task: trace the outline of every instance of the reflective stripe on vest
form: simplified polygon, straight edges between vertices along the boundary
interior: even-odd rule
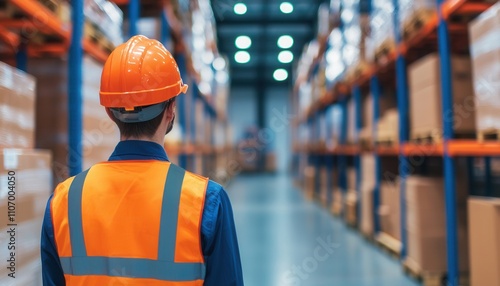
[[[67,196],[68,210],[68,223],[72,255],[68,257],[60,257],[61,265],[65,275],[78,276],[102,276],[144,279],[153,279],[174,282],[204,280],[205,274],[205,263],[175,263],[176,243],[181,197],[186,171],[170,163],[164,187],[159,230],[158,249],[158,260],[149,259],[93,256],[88,256],[84,237],[82,211],[82,199],[85,181],[88,174],[88,170],[76,176],[71,183]],[[190,173],[189,176],[196,176]]]

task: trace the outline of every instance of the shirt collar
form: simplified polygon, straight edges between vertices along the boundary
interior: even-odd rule
[[[169,161],[166,152],[162,146],[156,143],[148,141],[130,140],[126,140],[118,143],[108,161],[138,160],[150,160]]]

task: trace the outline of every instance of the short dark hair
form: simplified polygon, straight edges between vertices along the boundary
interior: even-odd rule
[[[115,122],[119,129],[122,136],[129,137],[143,137],[141,136],[151,137],[155,134],[158,129],[160,125],[166,110],[168,110],[175,101],[175,97],[166,102],[165,109],[161,113],[161,114],[154,118],[148,121],[136,123],[125,123],[119,120],[112,116],[113,121]]]

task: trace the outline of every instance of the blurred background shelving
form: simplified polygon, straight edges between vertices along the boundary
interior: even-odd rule
[[[447,279],[447,285],[468,285],[497,284],[478,269],[480,248],[495,248],[498,244],[483,246],[470,225],[481,223],[474,220],[473,205],[479,201],[494,203],[498,196],[496,175],[492,173],[491,163],[496,161],[500,147],[493,122],[498,120],[485,105],[498,101],[498,80],[486,75],[498,66],[498,48],[487,49],[498,33],[498,3],[494,1],[452,1],[332,1],[332,13],[340,19],[325,41],[320,35],[305,48],[296,71],[292,101],[298,118],[293,128],[295,171],[298,185],[303,186],[307,195],[320,201],[348,223],[356,225],[364,235],[369,237],[400,258],[404,270],[422,278],[425,285],[433,285],[432,278]],[[357,174],[354,186],[346,184],[347,174],[353,171]],[[357,208],[354,224],[351,209],[354,201]],[[325,171],[332,180],[323,179]],[[437,202],[434,208],[425,207]],[[478,198],[471,195],[487,196]]]

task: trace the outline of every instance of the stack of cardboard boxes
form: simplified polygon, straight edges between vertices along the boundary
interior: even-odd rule
[[[313,200],[314,196],[316,188],[316,175],[315,168],[311,166],[307,166],[304,170],[304,180],[306,196],[308,198]]]
[[[326,207],[328,200],[328,194],[329,188],[328,183],[329,179],[328,168],[324,165],[320,167],[319,174],[319,199],[322,205]]]
[[[443,123],[442,100],[439,57],[437,54],[431,54],[413,63],[409,68],[410,104],[410,137],[414,140],[425,140],[429,139],[435,142],[441,140],[443,133]],[[452,56],[452,69],[451,74],[452,78],[454,118],[450,118],[454,123],[454,130],[456,134],[466,135],[475,134],[475,113],[473,97],[471,62],[468,57],[456,56]]]
[[[0,62],[0,134],[2,134],[0,141],[0,211],[0,253],[1,265],[0,272],[0,285],[11,285],[13,280],[9,274],[16,276],[16,285],[41,285],[39,246],[42,221],[47,200],[52,191],[51,160],[51,152],[44,150],[35,150],[35,94],[36,84],[34,77]]]
[[[348,188],[345,199],[345,219],[348,224],[353,225],[357,224],[357,200],[356,183],[357,185],[356,178],[356,172],[355,168],[349,168],[347,171],[347,184]]]
[[[476,114],[476,128],[480,139],[485,139],[485,135],[498,134],[500,127],[500,42],[500,3],[497,3],[470,23],[470,44],[473,70]],[[500,200],[496,198],[472,197],[468,201],[468,217],[470,249],[469,247],[470,261],[471,286],[492,285],[496,286],[500,285]]]
[[[380,205],[378,210],[378,214],[380,219],[380,223],[381,231],[385,234],[398,241],[401,241],[401,227],[400,194],[400,183],[398,179],[393,181],[385,181],[381,184],[380,191]]]
[[[42,59],[33,59],[29,61],[29,72],[35,76],[39,83],[37,90],[36,127],[36,138],[38,147],[52,150],[54,157],[54,178],[56,184],[68,177],[68,161],[71,165],[72,150],[69,150],[68,141],[68,64],[65,58],[44,58]],[[100,105],[99,100],[100,77],[103,66],[90,58],[85,56],[83,64],[83,107],[83,168],[89,168],[94,164],[108,159],[119,140],[119,132],[117,127],[109,118],[104,108]]]
[[[440,275],[446,272],[447,268],[446,259],[446,232],[444,183],[441,177],[430,177],[412,176],[407,178],[406,185],[406,196],[407,242],[408,249],[406,263],[419,272]],[[459,184],[457,190],[457,204],[458,216],[457,216],[459,252],[459,266],[461,271],[467,272],[469,264],[468,253],[467,225],[466,220],[467,215],[465,205],[467,195],[466,188],[467,184]]]
[[[390,109],[385,111],[383,115],[379,120],[377,124],[377,142],[380,143],[398,144],[399,140],[399,114],[397,109]]]
[[[470,243],[469,253],[470,257],[471,286],[480,286],[487,285],[496,286],[500,285],[500,203],[500,199],[496,198],[472,197],[468,201],[468,219],[469,231],[468,235]]]
[[[373,155],[362,155],[361,158],[362,173],[361,188],[361,197],[360,201],[361,207],[360,229],[362,233],[366,236],[372,236],[374,231],[373,202],[373,195],[376,182],[375,181],[375,159]]]
[[[477,132],[482,136],[491,133],[497,134],[500,129],[500,31],[500,3],[497,3],[473,21],[470,26],[470,33],[472,64],[473,68],[475,97]]]

